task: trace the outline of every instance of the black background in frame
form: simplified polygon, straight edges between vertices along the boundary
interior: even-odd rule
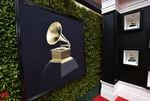
[[[16,16],[17,24],[17,34],[18,38],[19,52],[21,70],[21,75],[23,90],[23,96],[24,100],[33,100],[38,97],[48,92],[69,82],[76,79],[80,79],[78,78],[85,73],[84,54],[83,24],[81,21],[67,17],[54,11],[44,8],[27,1],[20,0],[16,0],[15,2],[16,6],[16,10],[17,18]],[[43,69],[45,65],[51,58],[50,49],[55,47],[55,49],[58,45],[51,46],[47,44],[46,39],[46,33],[49,26],[53,21],[60,21],[63,27],[63,33],[67,39],[71,42],[72,48],[71,52],[71,56],[75,58],[80,67],[63,78],[55,79],[51,80],[43,79],[41,77],[41,72]]]
[[[138,30],[136,31],[142,30],[142,24],[143,26],[142,22],[143,24],[143,18],[144,14],[142,10],[143,9],[140,9],[132,11],[122,14],[122,25],[123,23],[122,30],[124,31],[128,31],[126,32],[131,31],[135,31]],[[127,30],[124,29],[125,25],[124,27],[124,20],[126,15],[131,15],[129,14],[138,13],[136,12],[140,12],[140,20],[139,18],[140,22],[140,28],[127,29]]]

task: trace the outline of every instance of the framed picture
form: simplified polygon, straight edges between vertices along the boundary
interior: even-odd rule
[[[137,50],[124,50],[123,53],[123,64],[135,66],[138,66],[139,58],[139,51]]]
[[[150,71],[148,71],[147,80],[147,88],[150,88]]]
[[[148,49],[150,49],[150,40],[148,40]]]
[[[140,12],[137,12],[133,13],[125,15],[124,15],[123,19],[124,17],[123,21],[124,19],[124,31],[131,30],[133,30],[140,29],[141,25],[141,20],[140,22],[141,18],[141,13]]]
[[[84,23],[81,21],[74,18],[67,16],[69,15],[64,15],[50,9],[41,7],[41,6],[25,0],[15,0],[16,8],[17,33],[18,39],[20,63],[20,71],[23,90],[23,96],[22,101],[31,101],[47,93],[52,91],[53,89],[58,88],[79,78],[86,72],[84,54],[84,38],[83,34],[84,28]]]

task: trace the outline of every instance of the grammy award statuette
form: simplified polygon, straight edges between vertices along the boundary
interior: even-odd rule
[[[46,38],[48,44],[50,45],[54,45],[59,42],[62,42],[62,44],[60,44],[60,46],[50,50],[51,54],[51,58],[52,57],[48,62],[45,67],[43,73],[42,71],[42,76],[45,78],[50,78],[52,79],[57,78],[61,78],[72,72],[74,70],[78,68],[79,67],[77,62],[76,61],[71,55],[71,44],[69,40],[62,34],[62,26],[60,22],[53,22],[49,27],[47,31]]]

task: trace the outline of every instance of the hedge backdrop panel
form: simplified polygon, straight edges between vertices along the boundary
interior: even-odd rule
[[[71,0],[29,0],[43,6],[57,11],[63,14],[66,14],[70,16],[74,17],[83,21],[85,25],[84,31],[85,51],[86,63],[87,73],[81,79],[73,81],[73,82],[62,87],[57,89],[53,90],[53,92],[47,94],[36,100],[39,101],[75,101],[79,98],[81,97],[89,91],[98,84],[99,84],[101,67],[100,65],[101,59],[101,38],[102,40],[101,31],[101,17],[98,15],[94,13],[78,6]],[[17,40],[15,22],[15,13],[14,0],[0,0],[0,92],[5,90],[9,92],[10,94],[10,101],[20,101],[21,97],[21,81],[19,78],[20,73],[19,75],[18,57]]]

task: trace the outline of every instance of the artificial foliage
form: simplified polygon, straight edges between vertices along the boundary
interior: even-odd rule
[[[17,43],[16,36],[15,19],[14,2],[13,0],[0,0],[0,93],[4,91],[6,91],[10,93],[10,100],[15,101],[19,101],[21,96],[20,94],[21,86],[21,85],[19,77],[19,72],[18,59],[18,55]]]
[[[86,74],[79,79],[72,82],[64,86],[54,90],[51,92],[37,99],[36,101],[76,101],[88,92],[99,83],[100,77],[101,65],[101,17],[95,13],[91,11],[87,10],[76,5],[73,0],[30,0],[30,1],[38,4],[44,7],[46,7],[57,11],[58,12],[77,18],[84,22],[84,39],[85,47],[86,67],[87,71]],[[18,56],[17,39],[15,23],[15,11],[14,0],[0,0],[0,92],[5,91],[9,92],[10,101],[20,101],[21,99],[21,80],[19,79],[19,75],[20,75],[19,71],[21,67],[18,64]]]

